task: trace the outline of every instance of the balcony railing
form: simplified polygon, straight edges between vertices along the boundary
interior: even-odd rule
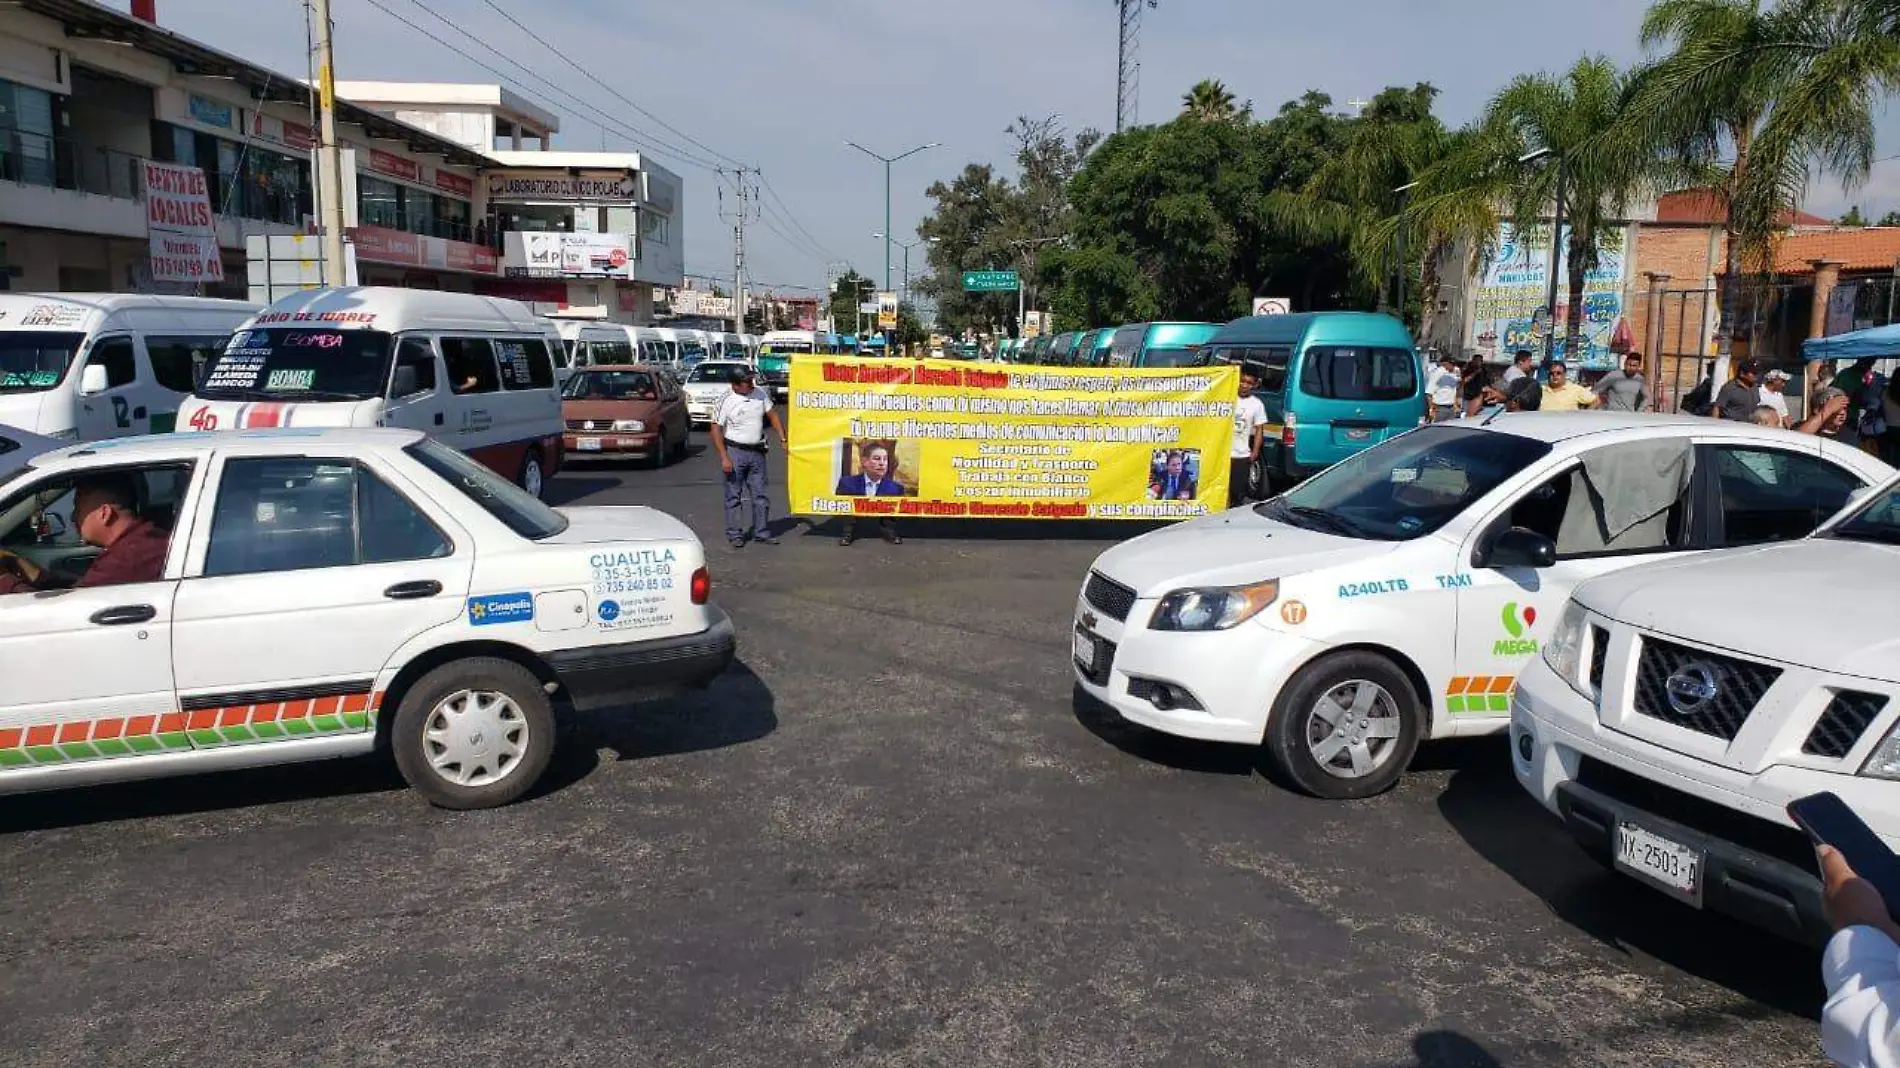
[[[141,157],[136,154],[81,143],[71,138],[49,136],[0,127],[0,181],[137,200],[142,194]]]

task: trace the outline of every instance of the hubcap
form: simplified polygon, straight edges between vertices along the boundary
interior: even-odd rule
[[[529,742],[529,729],[525,715],[507,695],[498,692],[463,690],[447,696],[430,714],[423,731],[423,747],[430,766],[447,781],[462,786],[485,786],[501,781],[514,772]]]
[[[1326,773],[1346,780],[1367,777],[1389,761],[1397,750],[1401,718],[1395,698],[1381,686],[1369,680],[1348,680],[1322,695],[1312,708],[1307,721],[1307,740],[1311,756]]]
[[[533,458],[529,458],[526,463],[523,476],[524,488],[529,494],[538,498],[542,495],[543,484],[543,477],[540,462]]]

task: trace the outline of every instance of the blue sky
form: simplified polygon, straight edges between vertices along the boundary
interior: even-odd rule
[[[759,166],[784,207],[748,230],[750,276],[772,284],[817,286],[827,259],[845,259],[874,278],[882,274],[883,168],[842,144],[848,138],[889,155],[932,140],[944,145],[898,164],[893,179],[893,229],[908,238],[929,204],[922,190],[973,160],[1007,162],[1006,126],[1017,116],[1059,114],[1070,129],[1113,127],[1117,5],[1106,0],[494,0],[564,52],[559,57],[528,40],[482,0],[419,0],[429,8],[616,120],[700,153],[588,80],[584,68],[676,129],[724,155]],[[1346,0],[1262,4],[1255,0],[1164,0],[1144,14],[1140,115],[1165,120],[1194,81],[1213,76],[1265,113],[1312,87],[1330,93],[1342,106],[1391,84],[1434,83],[1447,120],[1464,122],[1515,73],[1561,69],[1581,54],[1599,51],[1627,64],[1641,57],[1635,34],[1646,0]],[[340,78],[497,82],[495,75],[421,37],[365,0],[333,0]],[[294,0],[158,0],[161,24],[289,74],[305,69],[302,5]],[[642,149],[680,173],[687,183],[688,271],[730,275],[731,230],[715,216],[718,179],[661,146],[606,132],[605,147]],[[376,0],[525,85],[564,117],[558,147],[600,149],[604,134],[582,110],[426,13],[416,0]],[[1900,160],[1880,164],[1869,187],[1849,195],[1832,182],[1816,183],[1808,207],[1830,215],[1859,202],[1871,216],[1900,208]],[[1900,111],[1882,109],[1881,154],[1900,154]]]

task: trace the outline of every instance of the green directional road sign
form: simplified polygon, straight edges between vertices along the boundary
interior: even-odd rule
[[[1016,292],[1020,287],[1019,275],[1014,271],[983,270],[981,271],[964,271],[962,277],[963,289],[967,292]]]

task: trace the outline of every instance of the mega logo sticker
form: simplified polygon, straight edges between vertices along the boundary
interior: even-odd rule
[[[1502,626],[1508,637],[1496,642],[1494,646],[1494,656],[1521,656],[1535,654],[1539,648],[1537,641],[1524,637],[1536,622],[1537,612],[1533,606],[1519,606],[1515,601],[1504,605],[1501,614]]]
[[[482,626],[533,621],[534,615],[534,599],[528,592],[505,594],[468,598],[468,619],[471,626]]]

